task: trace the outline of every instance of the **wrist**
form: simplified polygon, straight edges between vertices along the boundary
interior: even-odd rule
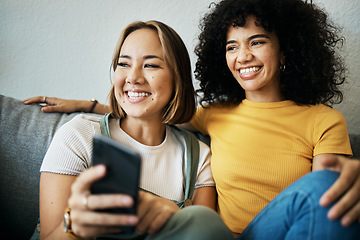
[[[71,208],[69,207],[68,206],[65,210],[64,215],[64,229],[63,229],[67,236],[71,238],[71,239],[78,240],[82,240],[85,239],[78,236],[76,236],[73,232],[71,226],[71,220],[70,216],[71,212]]]
[[[88,113],[92,113],[98,102],[97,100],[93,98],[93,99],[90,100],[91,104],[90,108],[88,109]]]
[[[91,101],[85,100],[76,100],[76,102],[74,102],[75,109],[72,111],[81,112],[86,112],[84,113],[88,112],[88,111],[91,107],[93,103]]]

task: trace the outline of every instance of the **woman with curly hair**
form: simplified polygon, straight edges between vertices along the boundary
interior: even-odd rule
[[[334,182],[338,176],[335,172],[321,171],[329,158],[336,158],[335,154],[351,156],[352,152],[350,146],[345,119],[341,114],[327,105],[341,102],[343,96],[338,87],[345,81],[345,69],[340,57],[336,53],[337,48],[344,40],[337,35],[337,28],[327,19],[327,15],[313,4],[297,0],[224,0],[217,4],[213,11],[204,17],[201,27],[200,41],[195,50],[198,57],[195,74],[200,83],[201,105],[191,123],[200,132],[210,136],[212,155],[211,164],[218,195],[218,211],[229,228],[237,235],[242,233],[240,239],[286,239],[315,239],[327,237],[337,239],[341,236],[351,238],[359,234],[360,227],[357,223],[346,229],[341,226],[340,221],[331,221],[326,217],[329,207],[320,207],[329,203],[325,197],[320,201],[320,197]],[[355,198],[346,207],[354,209],[342,220],[347,227],[353,219],[359,218],[359,198]],[[328,213],[330,218],[338,217],[339,206]],[[317,171],[304,177],[299,179],[312,171]],[[353,165],[359,167],[358,160]],[[285,190],[292,182],[296,182]]]
[[[341,113],[331,108],[332,104],[341,102],[343,97],[339,87],[345,81],[345,67],[337,52],[344,39],[338,35],[338,28],[329,21],[326,13],[313,4],[299,0],[225,0],[216,4],[214,9],[204,17],[201,26],[200,41],[195,50],[198,57],[195,74],[200,83],[201,104],[191,122],[194,129],[211,138],[211,167],[218,195],[218,212],[231,231],[241,239],[353,239],[360,234],[359,222],[352,223],[360,218],[360,161],[346,158],[352,155],[345,120]],[[46,102],[51,106],[44,107],[44,111],[66,111],[74,107],[78,110],[90,109],[91,102],[47,98]],[[98,104],[94,110],[99,113],[108,111],[106,106]],[[29,98],[26,103],[41,101],[42,97]],[[341,217],[341,221],[330,221]],[[317,171],[325,169],[334,171]]]

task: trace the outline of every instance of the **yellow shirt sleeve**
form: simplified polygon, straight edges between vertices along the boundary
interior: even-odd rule
[[[325,153],[343,154],[345,155],[352,156],[350,141],[348,135],[346,121],[342,114],[338,111],[332,108],[321,105],[318,113],[316,116],[314,126],[314,156]]]
[[[206,127],[207,126],[206,122],[208,114],[208,113],[210,110],[210,108],[206,108],[199,106],[201,107],[198,107],[194,116],[190,122],[194,128],[195,128],[201,133],[204,135],[209,135],[209,134]]]

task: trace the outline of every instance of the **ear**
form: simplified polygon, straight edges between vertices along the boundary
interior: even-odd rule
[[[280,60],[280,64],[283,65],[285,64],[285,60],[286,58],[283,51],[282,53],[281,51]]]

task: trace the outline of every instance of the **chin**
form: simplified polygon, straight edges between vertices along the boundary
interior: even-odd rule
[[[256,85],[258,84],[248,83],[243,83],[241,84],[240,84],[242,88],[246,91],[256,91],[262,88],[260,87],[262,86]]]

